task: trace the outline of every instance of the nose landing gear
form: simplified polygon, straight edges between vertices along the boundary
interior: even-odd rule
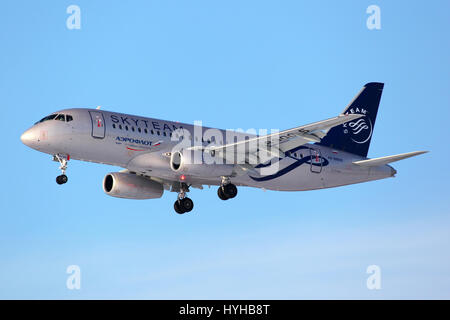
[[[60,169],[62,173],[62,174],[56,177],[56,181],[58,185],[61,185],[67,183],[68,179],[68,178],[65,173],[67,168],[67,163],[70,159],[70,157],[69,155],[65,156],[57,154],[53,156],[53,160],[59,162],[60,164]]]
[[[64,174],[57,176],[56,179],[57,184],[59,184],[59,185],[67,183],[68,179],[68,177]]]

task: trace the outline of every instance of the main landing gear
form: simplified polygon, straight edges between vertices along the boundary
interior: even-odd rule
[[[186,196],[186,192],[190,191],[189,190],[189,188],[185,183],[181,183],[180,190],[178,194],[178,199],[175,201],[174,206],[175,211],[179,214],[183,214],[187,212],[189,212],[193,209],[194,205],[192,200]]]
[[[229,178],[227,177],[223,177],[222,180],[221,186],[219,187],[217,192],[220,199],[222,200],[226,200],[234,198],[237,195],[238,191],[236,186],[230,182]]]
[[[68,178],[65,173],[67,168],[67,163],[69,160],[70,159],[69,156],[64,156],[56,154],[56,155],[53,156],[53,160],[59,162],[60,164],[60,169],[62,173],[62,174],[56,177],[56,181],[58,185],[61,185],[67,183],[68,179]]]

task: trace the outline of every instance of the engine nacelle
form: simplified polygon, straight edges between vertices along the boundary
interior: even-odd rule
[[[106,194],[114,197],[130,199],[151,199],[160,198],[163,194],[163,186],[162,184],[144,177],[134,174],[118,172],[110,173],[105,176],[103,182],[103,189]]]
[[[170,159],[170,166],[173,171],[182,174],[205,177],[213,177],[230,176],[233,171],[233,165],[223,164],[218,164],[214,163],[210,164],[204,163],[201,158],[199,161],[194,161],[194,156],[204,156],[200,154],[194,155],[194,152],[183,150],[181,151],[172,152]]]

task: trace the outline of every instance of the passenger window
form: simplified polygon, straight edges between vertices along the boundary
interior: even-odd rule
[[[154,131],[152,129],[151,132],[152,136],[154,133]]]
[[[131,130],[134,132],[135,131],[134,127],[132,125]]]
[[[166,132],[163,132],[163,136],[166,136]]]
[[[138,128],[138,132],[141,133],[141,128]]]
[[[128,131],[128,126],[125,126],[125,130]]]
[[[145,127],[144,131],[146,135],[148,132],[148,131]]]
[[[160,131],[157,131],[157,135],[159,136],[160,135]]]
[[[112,126],[115,130],[116,126],[115,123],[114,125],[113,123]]]
[[[69,122],[73,120],[73,117],[70,115],[66,115],[66,122]]]
[[[119,124],[119,129],[122,130],[122,125]]]

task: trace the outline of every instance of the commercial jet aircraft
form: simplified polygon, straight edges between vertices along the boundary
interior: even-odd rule
[[[149,199],[160,198],[165,190],[179,193],[173,209],[180,214],[193,210],[193,201],[185,195],[191,189],[214,185],[218,186],[218,197],[223,200],[233,199],[237,194],[237,185],[271,190],[296,191],[328,188],[393,177],[397,172],[389,163],[428,152],[419,151],[378,158],[368,159],[367,157],[384,83],[367,83],[339,116],[287,130],[263,134],[206,128],[197,124],[193,125],[94,109],[77,108],[61,110],[43,118],[22,134],[21,139],[25,145],[53,156],[53,160],[59,162],[62,174],[55,179],[59,185],[68,182],[66,172],[68,161],[72,159],[99,163],[122,167],[121,171],[107,174],[103,180],[103,191],[110,196],[131,199]]]

